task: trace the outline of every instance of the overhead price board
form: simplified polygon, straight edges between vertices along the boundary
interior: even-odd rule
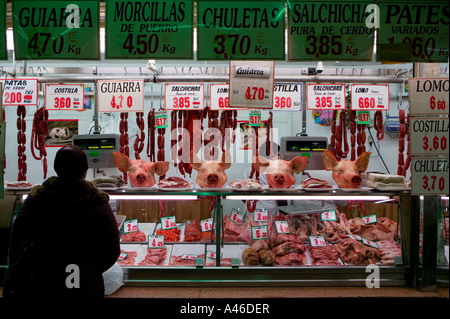
[[[6,0],[0,0],[0,60],[8,58],[7,54],[6,35],[7,24],[6,23]]]
[[[144,112],[144,80],[131,80],[98,80],[97,87],[98,111],[101,112]]]
[[[284,21],[285,15],[285,6],[284,1],[276,0],[219,1],[215,0],[197,0],[197,59],[202,60],[285,60],[285,25]]]
[[[99,0],[60,1],[48,0],[40,1],[14,0],[12,4],[12,11],[14,35],[15,58],[19,60],[46,59],[99,59]]]
[[[380,13],[380,27],[377,39],[377,61],[413,62],[448,62],[449,54],[449,3],[446,1],[398,1],[377,1]]]
[[[385,84],[376,85],[370,84],[351,84],[351,110],[376,111],[385,111],[389,110],[389,85]]]
[[[343,61],[347,60],[354,61],[370,61],[373,55],[374,29],[369,22],[371,12],[368,1],[361,1],[353,3],[348,1],[335,1],[321,2],[308,0],[296,1],[287,0],[288,16],[287,38],[288,42],[288,60]]]
[[[193,0],[157,0],[149,1],[131,0],[127,1],[119,0],[106,0],[105,39],[106,51],[104,56],[108,59],[142,59],[146,58],[159,59],[193,59]]]

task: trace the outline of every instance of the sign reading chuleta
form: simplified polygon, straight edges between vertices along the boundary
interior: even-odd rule
[[[130,0],[126,1],[120,0],[106,0],[105,40],[106,46],[106,58],[132,58],[141,59],[145,58],[184,59],[191,59],[193,55],[193,0],[156,0],[150,1]]]
[[[92,0],[66,1],[67,0],[55,1],[50,0],[38,1],[14,0],[12,4],[13,27],[14,31],[15,57],[20,60],[39,59],[99,59],[99,0]]]
[[[380,27],[377,39],[377,61],[428,62],[448,62],[449,54],[449,19],[450,7],[448,1],[390,1],[382,0],[377,2],[380,13]]]
[[[318,60],[323,61],[330,60],[335,61],[339,60],[366,61],[372,60],[374,35],[374,30],[368,22],[371,18],[370,1],[351,2],[347,1],[337,1],[321,2],[308,0],[296,1],[287,0],[288,14],[288,60]]]
[[[215,0],[197,0],[197,45],[198,49],[197,58],[203,60],[284,60],[285,55],[284,34],[285,30],[284,26],[285,8],[284,1],[276,0],[219,1]]]

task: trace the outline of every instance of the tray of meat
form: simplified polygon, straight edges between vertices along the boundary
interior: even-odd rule
[[[184,191],[188,190],[192,188],[192,185],[184,179],[174,176],[173,177],[169,177],[160,181],[157,185],[157,188],[164,191]]]
[[[240,252],[239,245],[224,245],[221,249],[221,266],[227,266],[232,267],[232,259],[235,258],[239,260],[239,265],[243,265],[240,258],[242,254]],[[206,266],[216,266],[216,258],[218,257],[216,254],[216,245],[206,245]]]
[[[168,266],[196,266],[196,258],[205,258],[205,245],[201,244],[174,244],[172,250],[170,260]]]
[[[185,224],[183,223],[177,223],[177,227],[175,228],[164,230],[161,229],[161,223],[156,223],[156,225],[154,233],[156,235],[164,235],[165,237],[165,242],[180,242],[184,241],[184,232]]]
[[[340,266],[344,265],[339,256],[339,252],[335,249],[333,245],[328,244],[327,246],[319,247],[314,247],[310,245],[306,245],[308,246],[307,254],[308,258],[307,264],[317,266],[336,266],[334,265]]]
[[[189,242],[199,241],[202,237],[202,234],[200,222],[197,220],[190,220],[184,227],[184,241]]]
[[[5,181],[5,190],[13,191],[26,190],[30,190],[36,185],[34,184],[29,182],[23,181],[9,182]]]
[[[134,266],[138,264],[143,258],[142,249],[146,245],[131,244],[128,244],[124,245],[120,245],[121,251],[121,253],[127,254],[124,259],[120,260],[117,260],[117,263],[122,266]]]
[[[302,190],[313,192],[318,192],[329,191],[337,189],[337,186],[334,185],[330,185],[328,181],[323,179],[313,178],[307,178],[300,185]]]
[[[147,241],[148,235],[152,235],[154,231],[156,223],[139,223],[138,226],[139,230],[129,233],[123,234],[121,238],[121,243],[133,242],[134,243],[146,243]]]
[[[250,179],[245,180],[243,179],[237,179],[229,183],[230,188],[235,191],[259,191],[263,189],[264,187],[259,181]]]
[[[160,248],[149,248],[143,244],[141,250],[142,257],[144,256],[138,264],[140,266],[167,266],[169,263],[172,250],[173,246],[171,245],[165,245],[164,248],[158,249]]]

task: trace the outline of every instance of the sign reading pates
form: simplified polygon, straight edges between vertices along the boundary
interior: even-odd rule
[[[83,110],[84,88],[83,84],[45,84],[45,110]]]
[[[99,112],[144,112],[144,80],[99,80],[97,84],[98,108]]]

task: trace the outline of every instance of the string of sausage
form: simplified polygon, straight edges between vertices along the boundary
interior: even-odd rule
[[[235,132],[237,125],[237,110],[223,110],[220,117],[220,122],[219,127],[220,125],[221,138],[222,152],[229,150],[232,143],[234,144],[236,135]]]
[[[338,112],[337,110],[333,110],[333,115],[331,123],[331,134],[330,141],[331,151],[336,157],[336,121]]]
[[[129,148],[128,144],[129,140],[128,135],[128,120],[127,122],[128,117],[128,113],[124,112],[120,113],[120,118],[121,118],[119,126],[120,130],[120,153],[122,153],[129,157]],[[127,172],[123,173],[123,179],[126,184],[127,182]]]
[[[269,117],[267,121],[267,126],[266,145],[266,156],[270,156],[272,155],[273,135],[273,114],[270,110],[269,115]]]
[[[157,131],[158,132],[157,143],[158,148],[157,155],[157,161],[165,161],[165,135],[166,129],[164,128],[158,128]],[[159,175],[159,180],[161,180],[165,178],[165,174],[160,176]]]
[[[350,136],[351,144],[351,153],[350,160],[353,161],[356,159],[356,132],[357,128],[356,119],[356,111],[352,110],[351,112],[350,110],[350,128],[351,138]]]
[[[376,111],[374,117],[374,126],[376,130],[377,133],[376,134],[377,138],[379,141],[383,139],[384,137],[383,117],[383,116],[381,111]]]
[[[2,108],[2,118],[4,123],[7,124],[5,123],[6,115],[5,108]],[[3,170],[5,176],[6,162],[6,155],[4,155],[3,166]]]
[[[358,143],[357,150],[357,156],[359,156],[364,152],[366,151],[365,142],[366,144],[366,135],[365,131],[366,125],[364,124],[357,124],[357,131],[358,129],[357,136],[357,145]]]
[[[45,146],[45,136],[48,131],[48,111],[43,107],[38,108],[34,115],[33,122],[31,137],[31,152],[33,157],[37,160],[42,160],[44,180],[47,175],[47,154]],[[37,155],[35,150],[39,151],[39,155]],[[25,139],[24,133],[23,135],[22,139]],[[25,114],[23,110],[23,114]]]
[[[349,151],[349,148],[347,138],[346,111],[344,110],[340,112],[339,120],[339,124],[335,126],[335,154],[336,158],[338,161],[342,158],[346,158]],[[344,149],[341,147],[344,146]]]
[[[136,122],[140,132],[136,133],[136,137],[134,145],[135,157],[137,159],[141,159],[140,154],[143,151],[145,138],[145,133],[144,131],[145,125],[143,117],[144,113],[142,112],[137,112],[136,115]]]
[[[148,114],[147,119],[148,134],[147,143],[147,148],[146,152],[148,157],[150,161],[155,162],[156,158],[155,153],[155,131],[156,133],[155,126],[155,111],[152,107]]]
[[[406,158],[402,171],[401,176],[402,174],[405,178],[406,177],[406,173],[410,166],[411,161],[410,146],[410,115],[408,112],[406,123],[407,130],[406,128],[407,134],[407,142],[408,144],[406,148],[407,150],[407,154]]]
[[[26,129],[25,117],[26,113],[25,106],[21,105],[17,109],[17,116],[18,114],[17,123],[17,127],[18,131],[17,135],[18,147],[18,181],[25,181],[26,179],[27,168],[25,150],[26,137],[25,133]]]
[[[177,123],[178,111],[176,110],[172,110],[171,113],[171,159],[174,166],[176,168],[178,164],[178,159],[177,152],[178,148]]]
[[[252,159],[255,158],[257,158],[259,155],[259,151],[258,147],[259,143],[258,138],[258,127],[253,127],[254,131],[254,138],[252,138]],[[255,176],[255,179],[259,181],[259,171],[256,170],[252,164],[252,168],[249,177],[249,179],[253,179],[253,176]]]

